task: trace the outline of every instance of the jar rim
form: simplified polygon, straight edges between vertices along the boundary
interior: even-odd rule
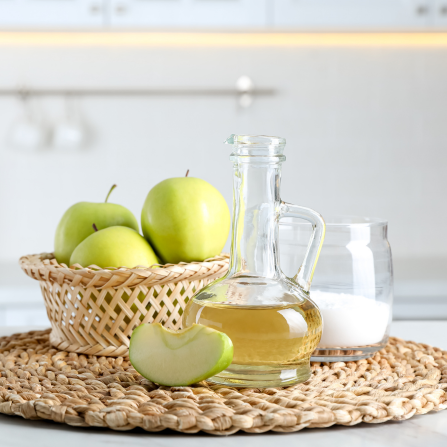
[[[389,221],[381,218],[350,215],[335,215],[333,216],[323,216],[327,227],[370,227],[387,226]],[[303,220],[298,220],[294,218],[284,218],[279,221],[279,225],[288,226],[301,226],[310,225],[310,223]]]

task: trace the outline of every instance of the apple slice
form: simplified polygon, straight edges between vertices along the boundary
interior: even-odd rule
[[[231,364],[233,356],[233,345],[231,339],[223,333],[199,324],[195,324],[185,329],[176,332],[165,328],[159,323],[152,324],[142,324],[133,331],[130,342],[129,353],[130,360],[134,368],[145,378],[160,385],[173,386],[186,386],[206,379],[222,371]]]

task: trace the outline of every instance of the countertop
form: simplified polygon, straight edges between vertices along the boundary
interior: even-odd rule
[[[381,424],[368,424],[364,423],[351,427],[335,426],[324,429],[305,429],[299,432],[290,434],[268,433],[259,435],[242,433],[226,437],[219,437],[205,434],[187,435],[166,431],[158,433],[149,433],[139,429],[128,432],[115,432],[105,429],[83,428],[75,428],[46,421],[31,421],[11,416],[0,415],[0,446],[5,447],[47,447],[51,446],[78,447],[94,447],[119,445],[134,446],[168,446],[181,445],[182,447],[199,446],[207,447],[212,443],[213,447],[236,447],[243,443],[245,447],[258,447],[269,446],[275,442],[280,442],[285,447],[300,445],[302,446],[323,447],[380,447],[390,445],[398,447],[418,447],[425,445],[432,447],[445,447],[447,443],[447,410],[421,416],[417,416],[402,422],[388,422]],[[392,324],[391,334],[409,340],[414,340],[434,345],[447,350],[447,321],[397,321]],[[32,329],[42,329],[42,327],[0,327],[0,336]]]

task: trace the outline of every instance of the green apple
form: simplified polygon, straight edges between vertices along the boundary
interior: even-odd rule
[[[79,264],[84,267],[91,265],[96,265],[102,268],[115,267],[125,267],[132,268],[140,265],[148,267],[158,263],[158,259],[149,243],[138,233],[134,230],[130,228],[122,226],[112,226],[95,232],[82,241],[75,249],[70,258],[70,265]]]
[[[144,204],[141,217],[141,222],[143,234],[163,261],[169,263],[200,261],[219,254],[223,248],[227,239],[231,222],[230,213],[224,198],[217,189],[207,182],[198,178],[184,177],[166,179],[153,187],[149,193]]]
[[[206,379],[222,371],[231,364],[233,356],[233,345],[231,339],[223,333],[199,324],[195,324],[178,332],[165,329],[160,323],[154,324],[142,324],[133,331],[130,342],[129,353],[130,360],[133,366],[143,377],[157,384],[168,386],[186,386]]]
[[[138,232],[139,228],[138,223],[134,215],[126,208],[117,204],[107,203],[110,194],[117,185],[113,185],[106,198],[105,203],[80,202],[73,205],[66,211],[59,223],[56,231],[54,252],[56,259],[59,263],[69,264],[70,258],[74,250],[80,243],[94,232],[92,225],[94,222],[99,230],[113,226],[123,226],[131,228]]]

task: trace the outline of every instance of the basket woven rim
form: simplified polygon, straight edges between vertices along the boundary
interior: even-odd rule
[[[139,266],[132,268],[123,267],[103,269],[95,265],[84,267],[76,263],[70,267],[65,264],[59,264],[52,253],[45,253],[26,255],[19,258],[19,265],[26,274],[32,278],[41,281],[70,282],[79,277],[79,282],[88,287],[93,286],[97,288],[108,287],[131,287],[139,285],[149,286],[159,284],[174,283],[185,280],[191,281],[205,278],[214,272],[223,268],[228,268],[229,262],[229,254],[224,253],[201,262],[183,262],[176,264],[154,264],[157,268]]]
[[[203,382],[187,387],[171,387],[159,386],[141,377],[127,359],[80,355],[51,348],[47,330],[22,333],[0,338],[0,413],[36,420],[49,420],[77,427],[100,427],[123,431],[139,427],[152,433],[170,429],[183,433],[205,432],[217,435],[227,435],[242,431],[250,433],[279,432],[296,432],[304,428],[324,428],[336,425],[352,426],[361,423],[382,423],[390,420],[399,421],[447,408],[447,351],[424,344],[391,337],[387,346],[369,359],[353,362],[311,363],[312,375],[308,381],[288,388],[230,388]]]

